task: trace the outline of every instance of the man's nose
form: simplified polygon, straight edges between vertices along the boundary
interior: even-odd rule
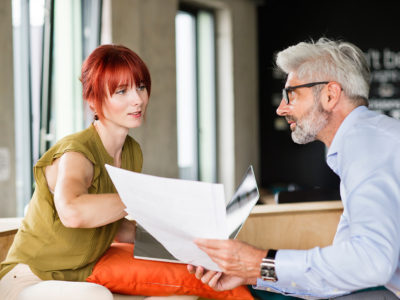
[[[282,98],[282,99],[279,106],[278,107],[276,111],[276,113],[280,116],[284,116],[288,114],[289,110],[289,105],[287,104],[286,103],[285,99]]]

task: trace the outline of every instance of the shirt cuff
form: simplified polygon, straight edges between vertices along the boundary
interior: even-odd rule
[[[278,292],[289,296],[293,296],[305,299],[317,299],[334,297],[345,294],[343,291],[325,291],[323,287],[321,287],[321,291],[311,291],[310,287],[310,283],[306,277],[306,273],[310,270],[308,259],[308,254],[311,250],[279,250],[276,255],[275,260],[275,269],[278,280],[276,282],[268,281],[264,281],[258,278],[257,283],[253,288],[274,292]]]
[[[296,290],[298,284],[296,281],[303,277],[306,269],[306,250],[278,250],[275,259],[275,269],[278,280],[277,282],[264,281],[260,279],[257,280],[257,284],[255,288],[276,292],[284,293],[288,292],[292,292]]]
[[[296,282],[304,278],[304,275],[307,270],[307,250],[278,250],[275,260],[275,269],[278,280],[279,287],[280,286],[295,288],[301,282]]]

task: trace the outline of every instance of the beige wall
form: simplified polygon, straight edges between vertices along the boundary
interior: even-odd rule
[[[178,3],[177,0],[112,0],[112,43],[123,44],[137,52],[146,63],[150,71],[152,79],[152,90],[145,125],[130,133],[138,140],[144,153],[144,173],[170,177],[178,177],[177,152],[176,114],[175,46],[174,36],[175,26],[174,20]]]
[[[176,114],[175,50],[175,17],[178,6],[178,0],[112,0],[112,42],[123,44],[138,52],[148,65],[152,76],[152,92],[146,125],[131,133],[142,145],[145,159],[144,164],[144,172],[163,176],[178,177],[177,153]],[[228,196],[232,191],[233,187],[239,182],[248,165],[253,164],[258,175],[259,165],[258,120],[257,48],[256,13],[256,1],[248,0],[185,0],[186,3],[192,3],[204,5],[215,10],[217,18],[227,15],[231,26],[231,44],[232,54],[220,53],[219,59],[225,60],[227,55],[231,55],[231,69],[219,69],[219,81],[228,77],[232,77],[233,99],[233,137],[231,166],[225,166],[228,171],[220,176],[230,178],[219,178],[226,186]],[[217,40],[226,33],[223,28],[217,30]],[[220,141],[222,136],[228,133],[220,131]],[[220,97],[229,97],[223,92]],[[227,113],[220,109],[219,114]]]
[[[0,217],[10,217],[16,215],[15,169],[14,123],[13,86],[13,66],[12,43],[12,24],[11,1],[0,1],[0,67],[0,130],[1,134],[0,143]]]
[[[233,23],[234,87],[235,107],[234,105],[235,145],[235,183],[239,182],[243,173],[249,164],[253,164],[258,178],[259,170],[259,130],[258,105],[259,101],[258,96],[257,39],[257,13],[255,5],[255,1],[237,1],[225,1],[230,3],[234,22]]]
[[[15,163],[14,130],[14,116],[13,93],[13,73],[12,36],[11,1],[0,1],[0,64],[1,68],[0,77],[0,126],[1,130],[0,149],[0,217],[4,217],[15,216],[16,212],[15,174]]]

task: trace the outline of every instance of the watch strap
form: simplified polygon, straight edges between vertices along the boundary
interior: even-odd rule
[[[276,249],[269,249],[265,258],[275,260],[276,255],[277,251]]]

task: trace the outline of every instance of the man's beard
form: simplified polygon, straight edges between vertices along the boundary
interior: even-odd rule
[[[286,117],[287,121],[291,120],[296,122],[296,126],[294,130],[291,135],[294,142],[300,144],[305,144],[316,140],[317,134],[325,127],[328,122],[329,112],[325,111],[318,100],[318,103],[311,108],[305,114],[301,119],[296,119],[290,116]]]

